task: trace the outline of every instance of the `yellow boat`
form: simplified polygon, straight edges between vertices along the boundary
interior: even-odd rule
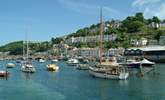
[[[58,71],[59,69],[59,67],[55,64],[49,64],[46,66],[48,71]]]

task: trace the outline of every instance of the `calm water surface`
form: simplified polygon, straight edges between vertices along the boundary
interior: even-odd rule
[[[146,77],[139,78],[135,76],[131,76],[128,80],[108,80],[96,78],[91,77],[88,72],[89,71],[81,71],[69,66],[64,62],[57,62],[60,67],[60,68],[59,72],[55,73],[46,71],[46,67],[45,67],[49,62],[44,63],[40,63],[34,62],[35,67],[36,65],[37,72],[33,74],[26,74],[20,71],[20,65],[16,63],[16,67],[8,70],[12,73],[8,80],[2,79],[0,79],[0,100],[165,100],[165,64],[158,64],[157,67],[157,72],[159,72],[159,75],[155,75],[155,76],[151,73],[145,76]],[[0,64],[0,69],[4,69],[4,64],[8,62],[1,61]]]

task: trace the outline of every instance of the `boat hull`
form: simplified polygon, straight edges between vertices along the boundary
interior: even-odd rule
[[[76,68],[76,69],[81,70],[89,70],[89,65],[87,64],[78,64]]]
[[[59,69],[60,68],[56,65],[54,64],[50,64],[48,65],[47,66],[47,70],[50,71],[58,71]]]
[[[33,67],[30,67],[22,66],[21,71],[27,73],[35,73],[36,71],[37,70]]]
[[[11,63],[7,63],[9,64],[6,64],[6,68],[11,68],[15,67],[15,64]]]
[[[0,77],[8,77],[9,76],[9,72],[7,71],[0,71]]]
[[[141,65],[144,67],[151,67],[155,64],[143,64],[137,63],[135,64],[122,64],[120,65],[124,65],[128,67],[129,68],[140,68],[140,64]]]
[[[102,73],[96,72],[92,70],[89,70],[89,72],[92,76],[100,78],[109,79],[123,80],[127,79],[129,75],[128,73],[112,74]]]

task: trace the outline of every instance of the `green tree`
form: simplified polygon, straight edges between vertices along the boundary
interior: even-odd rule
[[[151,22],[160,23],[160,19],[156,16],[153,16],[152,20],[153,21]]]
[[[142,12],[138,12],[140,13],[136,13],[135,17],[137,18],[137,21],[144,22],[145,20]]]

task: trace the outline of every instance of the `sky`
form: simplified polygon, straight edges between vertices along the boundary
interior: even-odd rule
[[[153,16],[157,16],[162,19],[165,19],[165,0],[0,0],[0,45],[3,45],[10,42],[22,40],[25,40],[26,34],[28,34],[28,40],[33,41],[42,41],[51,40],[52,37],[58,37],[66,35],[70,33],[75,32],[79,29],[85,27],[92,25],[90,24],[95,24],[99,22],[99,11],[101,6],[103,9],[103,19],[106,20],[117,19],[121,20],[127,17],[127,16],[131,16],[135,14],[137,12],[143,12],[145,17],[147,18],[151,18]]]

